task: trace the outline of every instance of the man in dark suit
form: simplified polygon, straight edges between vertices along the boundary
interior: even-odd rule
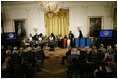
[[[71,47],[75,46],[73,44],[73,40],[74,36],[72,32],[70,30],[69,37],[70,41],[71,39]]]

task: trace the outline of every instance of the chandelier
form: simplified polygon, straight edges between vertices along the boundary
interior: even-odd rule
[[[61,5],[61,1],[40,1],[40,6],[41,10],[45,13],[54,13],[58,12],[61,6],[60,3]]]
[[[61,6],[61,1],[41,1],[39,2],[41,10],[45,13],[48,13],[48,16],[51,17],[54,15],[52,14],[58,12]]]

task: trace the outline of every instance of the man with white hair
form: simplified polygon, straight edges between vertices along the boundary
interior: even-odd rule
[[[103,44],[100,44],[100,49],[99,47],[98,52],[103,53],[107,52],[106,51],[106,49],[105,49]]]
[[[18,49],[16,45],[13,49],[12,54],[18,53],[18,50],[16,49]]]

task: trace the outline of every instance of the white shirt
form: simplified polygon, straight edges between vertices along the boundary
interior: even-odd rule
[[[41,41],[42,41],[42,37],[39,37],[38,40]]]
[[[49,39],[51,42],[54,38],[53,37],[49,37]]]
[[[63,37],[59,37],[59,39],[63,39]]]
[[[32,41],[33,40],[32,37],[29,37],[29,41]]]

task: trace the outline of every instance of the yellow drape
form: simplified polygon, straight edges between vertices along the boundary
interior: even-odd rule
[[[53,17],[50,18],[47,13],[46,15],[45,13],[45,20],[46,34],[48,36],[50,36],[51,33],[54,33],[55,36],[59,36],[57,35],[62,34],[63,38],[66,34],[68,37],[69,29],[69,10],[60,10],[59,12],[55,13],[53,13]]]

